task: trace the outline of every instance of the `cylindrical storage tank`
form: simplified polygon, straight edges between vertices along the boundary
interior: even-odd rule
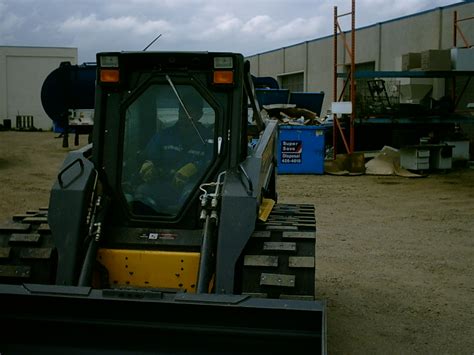
[[[59,67],[51,72],[44,81],[41,91],[41,97],[42,105],[46,113],[54,122],[55,131],[62,132],[67,123],[68,115],[70,109],[93,109],[95,97],[96,63],[85,63],[81,65],[72,65],[68,62],[62,62]]]

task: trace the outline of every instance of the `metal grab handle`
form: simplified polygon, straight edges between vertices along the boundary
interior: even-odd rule
[[[83,161],[79,158],[78,158],[72,162],[65,167],[58,175],[58,181],[62,189],[63,187],[64,189],[64,184],[62,178],[63,174],[67,171],[73,166],[77,163],[79,163],[82,172],[84,169],[84,165]]]
[[[251,179],[247,173],[245,169],[242,165],[243,164],[239,164],[239,169],[245,177],[247,179],[248,185],[247,192],[249,196],[252,195],[254,189],[253,188],[253,183]]]

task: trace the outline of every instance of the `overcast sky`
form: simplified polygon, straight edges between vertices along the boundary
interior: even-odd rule
[[[247,56],[333,34],[333,10],[336,5],[340,14],[350,12],[351,0],[102,0],[0,0],[0,45],[77,47],[79,52],[79,63],[95,61],[95,53],[102,51],[142,50],[158,35],[162,35],[148,50],[195,50],[240,52]],[[356,28],[431,9],[460,2],[460,0],[356,0]],[[343,23],[345,31],[351,27]]]

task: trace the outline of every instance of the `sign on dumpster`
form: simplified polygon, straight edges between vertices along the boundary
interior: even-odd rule
[[[285,164],[302,164],[302,140],[283,140],[281,143],[281,162]]]

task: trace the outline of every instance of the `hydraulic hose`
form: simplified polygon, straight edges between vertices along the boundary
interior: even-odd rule
[[[102,234],[102,226],[105,220],[110,200],[109,198],[103,196],[99,196],[96,203],[96,211],[92,217],[91,226],[91,230],[89,234],[90,239],[79,278],[78,286],[91,286],[94,266],[96,261],[96,257],[100,239]]]
[[[201,253],[199,269],[198,274],[197,289],[197,293],[209,293],[209,286],[215,267],[215,232],[214,234],[215,226],[215,220],[208,214],[206,217],[203,232],[203,240],[201,248]]]

